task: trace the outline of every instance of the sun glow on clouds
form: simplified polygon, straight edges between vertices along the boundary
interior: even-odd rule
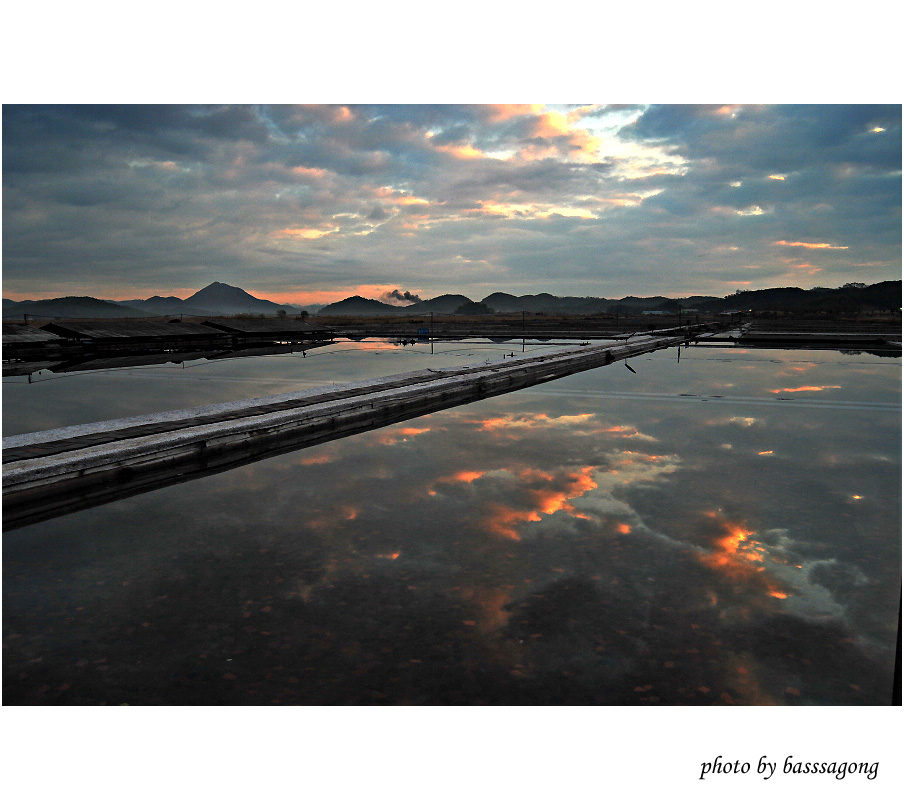
[[[469,144],[460,145],[448,144],[433,147],[438,151],[449,154],[457,159],[462,160],[492,159],[488,154]]]
[[[320,168],[303,166],[299,165],[292,168],[291,171],[294,174],[307,179],[321,179],[327,176],[328,172],[327,170]]]
[[[277,231],[274,235],[279,239],[295,239],[314,240],[322,238],[338,232],[338,228],[327,229],[309,228],[287,228]]]
[[[706,567],[719,572],[731,580],[746,582],[761,590],[768,597],[781,600],[787,599],[790,595],[784,588],[781,582],[767,572],[766,564],[786,565],[787,561],[774,556],[770,556],[766,546],[755,539],[757,533],[740,523],[725,521],[715,512],[710,511],[703,514],[720,522],[720,533],[714,542],[712,550],[700,552],[700,560]]]
[[[438,479],[438,483],[470,483],[483,477],[486,473],[482,471],[460,471],[444,478]]]
[[[379,443],[385,445],[393,445],[401,442],[405,442],[410,438],[428,432],[430,432],[431,428],[419,428],[408,427],[404,428],[389,429],[382,432],[378,439]]]
[[[526,203],[520,204],[496,202],[491,200],[478,200],[475,208],[466,209],[465,213],[481,215],[481,214],[509,218],[530,218],[545,219],[555,215],[588,219],[595,218],[595,213],[588,208],[538,203]],[[638,204],[634,202],[625,204]]]
[[[704,557],[707,565],[717,568],[734,568],[745,563],[762,561],[764,557],[763,549],[759,544],[748,539],[755,533],[739,524],[728,523],[724,528],[727,533],[715,541],[716,549]]]
[[[780,240],[772,243],[777,246],[798,247],[809,249],[838,250],[845,250],[849,249],[848,246],[839,246],[828,243],[812,243],[796,241],[792,242],[784,240]]]
[[[788,388],[772,389],[771,392],[775,394],[782,393],[814,392],[819,392],[830,389],[840,389],[841,385],[825,385],[823,386],[802,386],[794,388]]]
[[[154,294],[179,294],[167,281],[198,288],[196,250],[206,254],[208,267],[221,267],[237,285],[252,265],[259,286],[282,289],[296,282],[299,253],[316,256],[303,273],[313,287],[342,274],[350,281],[377,280],[392,267],[405,268],[395,285],[422,286],[429,296],[452,291],[434,286],[450,272],[449,256],[456,253],[487,261],[485,284],[517,283],[523,290],[548,284],[555,295],[600,280],[634,279],[623,294],[658,294],[659,274],[690,277],[685,261],[713,285],[707,294],[723,294],[738,284],[706,266],[718,242],[730,240],[749,256],[764,243],[793,258],[806,250],[846,251],[841,233],[868,233],[849,249],[869,251],[872,261],[853,265],[869,283],[899,273],[901,251],[886,251],[896,228],[864,226],[894,213],[893,196],[884,190],[896,154],[885,137],[899,126],[900,109],[846,116],[834,105],[793,108],[726,105],[679,106],[514,104],[429,106],[260,105],[231,110],[171,107],[166,115],[141,114],[127,126],[111,124],[113,112],[81,110],[74,117],[93,126],[66,127],[67,109],[33,110],[3,122],[19,133],[10,142],[10,165],[32,150],[57,178],[48,184],[32,182],[27,171],[5,184],[27,204],[10,206],[3,224],[16,254],[4,257],[5,295],[24,298],[86,294],[116,297],[110,287],[84,286],[71,267],[121,265],[132,237],[154,246],[166,260],[147,255],[144,265],[165,266],[166,278],[135,267],[121,298],[143,297],[136,287],[165,285]],[[684,223],[675,213],[690,212],[705,224],[707,209],[742,226],[737,233],[702,228],[693,253],[667,241]],[[757,269],[755,285],[798,284],[821,269],[773,257]],[[520,232],[508,226],[526,219],[545,240],[547,263],[535,249],[530,260],[519,255]],[[624,245],[624,257],[596,268],[599,248]],[[838,126],[839,146],[818,142],[823,123]],[[28,263],[70,275],[69,282],[27,272]],[[827,186],[793,182],[813,170],[825,171]],[[774,216],[784,223],[766,238],[757,227]],[[645,270],[646,239],[662,254]],[[798,226],[812,211],[816,243]],[[107,164],[117,169],[89,184],[79,172],[105,172]],[[844,268],[827,267],[819,274],[840,283]],[[68,139],[72,158],[49,168]],[[653,184],[663,188],[658,204],[644,204]],[[50,134],[40,122],[50,114],[61,124]],[[36,227],[35,211],[46,212],[51,228]],[[385,198],[373,193],[383,186],[402,186]],[[757,189],[755,197],[732,193],[740,186]],[[127,282],[111,277],[103,283],[119,290]],[[66,238],[67,227],[79,228],[84,238]],[[71,222],[73,203],[78,205],[79,223]],[[328,303],[305,290],[308,302]]]
[[[588,422],[596,416],[592,413],[572,415],[565,415],[557,417],[550,417],[543,413],[533,415],[515,415],[511,414],[500,417],[486,419],[479,422],[479,430],[491,430],[532,429],[538,427],[570,427]]]
[[[305,303],[313,303],[322,304],[335,302],[355,295],[387,302],[383,296],[394,288],[383,284],[364,284],[354,286],[322,290],[312,290],[282,289],[278,290],[252,289],[246,290],[257,297],[282,303],[300,302],[303,307]],[[410,288],[412,293],[419,294],[423,291],[419,288]],[[358,347],[363,350],[367,348],[372,344],[361,343]],[[185,293],[186,297],[197,290],[190,290]],[[405,308],[400,306],[400,311]]]
[[[593,474],[596,467],[588,466],[575,471],[557,471],[553,473],[532,468],[499,471],[513,474],[521,483],[519,493],[526,503],[517,505],[495,500],[487,505],[487,513],[479,523],[490,534],[504,539],[521,540],[518,524],[541,522],[544,515],[553,515],[560,512],[567,514],[576,519],[587,520],[592,519],[577,510],[571,502],[598,487]]]

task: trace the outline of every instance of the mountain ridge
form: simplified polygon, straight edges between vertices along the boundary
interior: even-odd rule
[[[375,314],[374,304],[387,314],[399,316],[434,314],[452,314],[462,305],[483,304],[498,314],[524,312],[535,314],[641,314],[646,311],[656,311],[676,314],[680,311],[714,314],[723,311],[756,310],[852,312],[864,309],[899,310],[901,301],[901,280],[891,280],[869,285],[847,285],[837,288],[816,288],[805,290],[795,287],[739,291],[724,297],[699,295],[681,297],[651,296],[647,297],[627,296],[620,299],[611,299],[591,297],[555,296],[548,293],[517,296],[502,292],[494,292],[478,302],[461,295],[445,294],[407,306],[393,306],[356,296],[322,307],[318,315],[360,315]]]
[[[494,292],[477,302],[463,295],[448,293],[406,306],[393,306],[380,301],[354,296],[319,308],[318,314],[351,316],[453,314],[462,306],[484,305],[495,313],[568,314],[640,314],[645,311],[717,313],[721,311],[760,310],[850,312],[873,309],[901,311],[901,280],[890,280],[871,284],[847,284],[837,288],[811,288],[785,287],[738,291],[725,297],[695,295],[686,297],[651,296],[647,297],[628,296],[618,299],[591,297],[557,296],[547,293],[516,296],[505,292]],[[45,318],[110,318],[176,316],[215,316],[245,314],[278,315],[281,309],[288,315],[299,313],[301,308],[257,298],[243,289],[219,282],[214,282],[183,300],[175,296],[111,301],[84,296],[72,296],[50,299],[15,301],[3,298],[3,317],[30,316]]]

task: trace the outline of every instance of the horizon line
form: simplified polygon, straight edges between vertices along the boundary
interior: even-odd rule
[[[189,297],[217,283],[238,289],[260,300],[268,300],[279,305],[294,306],[327,306],[357,296],[401,309],[447,295],[461,295],[476,303],[496,294],[510,295],[517,298],[528,296],[549,295],[556,298],[595,298],[605,300],[622,300],[626,298],[663,298],[675,300],[703,297],[724,299],[739,292],[754,292],[777,289],[798,289],[810,291],[820,289],[835,290],[844,288],[846,284],[863,284],[865,288],[888,282],[901,282],[901,277],[868,283],[853,281],[834,287],[817,286],[806,288],[796,286],[755,288],[748,286],[749,282],[737,282],[743,286],[732,293],[721,295],[709,293],[659,293],[646,295],[631,293],[617,297],[598,295],[559,294],[546,292],[530,293],[508,293],[503,290],[497,290],[478,299],[474,299],[462,293],[441,293],[427,297],[411,291],[419,299],[402,304],[393,304],[385,298],[393,292],[398,292],[398,287],[388,289],[389,285],[358,285],[357,292],[348,290],[316,291],[312,296],[322,294],[323,298],[341,296],[329,301],[308,300],[304,305],[285,300],[281,301],[274,300],[280,293],[258,292],[224,282],[213,281],[204,287],[188,292],[185,298],[172,292],[168,294],[153,292],[143,298],[103,298],[96,295],[81,295],[70,293],[39,298],[19,298],[3,296],[4,300],[20,303],[27,301],[39,302],[71,297],[75,298],[82,297],[119,304],[132,301],[145,301],[154,297],[175,297],[185,301]],[[176,288],[179,292],[188,291],[192,288]],[[362,294],[364,288],[371,292],[370,296]]]

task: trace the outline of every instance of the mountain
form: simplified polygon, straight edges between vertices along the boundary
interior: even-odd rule
[[[500,292],[496,292],[482,299],[481,303],[489,307],[498,313],[506,313],[522,311],[519,297],[506,293]]]
[[[452,314],[461,306],[475,303],[464,295],[446,294],[427,300],[418,302],[418,303],[402,308],[406,314],[428,314],[431,312],[438,314]]]
[[[649,309],[677,313],[678,308],[712,314],[726,310],[834,313],[883,310],[900,313],[902,288],[900,279],[870,284],[850,283],[836,289],[824,288],[803,289],[795,287],[740,291],[722,298],[713,296],[692,296],[684,298],[629,296],[618,300],[592,297],[559,297],[547,293],[517,296],[497,291],[478,302],[498,313],[594,314],[606,312],[633,315]],[[276,315],[281,310],[294,315],[303,309],[325,315],[373,316],[439,315],[454,314],[461,306],[472,306],[475,302],[463,295],[448,294],[402,307],[356,296],[325,306],[279,304],[254,297],[241,289],[217,281],[187,298],[154,296],[145,300],[105,301],[89,297],[70,297],[18,302],[3,298],[3,317],[19,317],[25,314],[42,318],[113,318],[188,315],[213,316],[217,315],[254,314]]]
[[[317,314],[322,315],[395,315],[409,312],[411,307],[397,307],[374,300],[364,298],[360,296],[351,297],[322,307]]]
[[[49,299],[19,301],[18,302],[3,300],[3,317],[21,316],[26,314],[31,317],[50,318],[108,318],[149,317],[155,313],[90,297],[69,297]]]
[[[175,296],[153,296],[148,299],[140,299],[117,301],[112,302],[123,306],[127,306],[145,310],[150,313],[157,315],[172,316],[178,315],[201,316],[208,316],[216,313],[188,305],[181,299]]]
[[[883,310],[900,311],[902,286],[901,281],[888,281],[868,286],[854,284],[835,289],[774,288],[765,290],[737,292],[724,298],[698,295],[681,298],[658,296],[642,297],[628,296],[618,300],[592,297],[559,297],[546,293],[518,296],[496,291],[479,302],[497,313],[595,314],[600,313],[635,315],[649,310],[676,313],[680,309],[712,314],[727,310],[814,312],[854,312],[862,310]],[[454,314],[460,307],[474,304],[469,297],[447,294],[405,307],[396,307],[357,296],[324,307],[319,313],[326,315],[399,315]]]
[[[880,282],[872,285],[845,285],[839,288],[816,288],[805,290],[796,287],[743,291],[727,296],[720,302],[723,308],[746,310],[773,310],[793,312],[856,312],[862,310],[886,310],[900,312],[902,289],[901,280]]]
[[[3,317],[15,317],[26,313],[30,316],[46,318],[117,318],[185,315],[190,316],[204,316],[250,314],[276,315],[282,309],[288,314],[297,314],[300,310],[292,306],[256,298],[240,288],[218,282],[214,282],[183,300],[175,296],[153,296],[148,299],[137,299],[118,301],[108,301],[87,297],[70,297],[32,301],[15,302],[8,299],[3,300]]]
[[[605,298],[583,297],[560,297],[545,293],[530,295],[514,296],[506,293],[498,292],[484,298],[481,302],[499,313],[513,313],[520,312],[556,314],[594,314],[606,311],[611,302]]]
[[[259,299],[251,295],[242,289],[219,282],[214,282],[185,299],[184,304],[189,307],[200,310],[207,314],[222,314],[231,315],[244,313],[274,315],[280,310],[284,310],[289,314],[295,314],[297,310],[263,299]]]

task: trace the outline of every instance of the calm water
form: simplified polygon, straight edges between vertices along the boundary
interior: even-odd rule
[[[632,358],[636,375],[616,365],[308,449],[7,533],[3,537],[3,694],[5,703],[648,704],[887,704],[891,697],[901,569],[901,359],[832,352],[693,348]],[[369,341],[295,355],[81,374],[4,380],[4,435],[269,393],[337,381],[498,359],[521,344],[443,344],[436,351]]]

